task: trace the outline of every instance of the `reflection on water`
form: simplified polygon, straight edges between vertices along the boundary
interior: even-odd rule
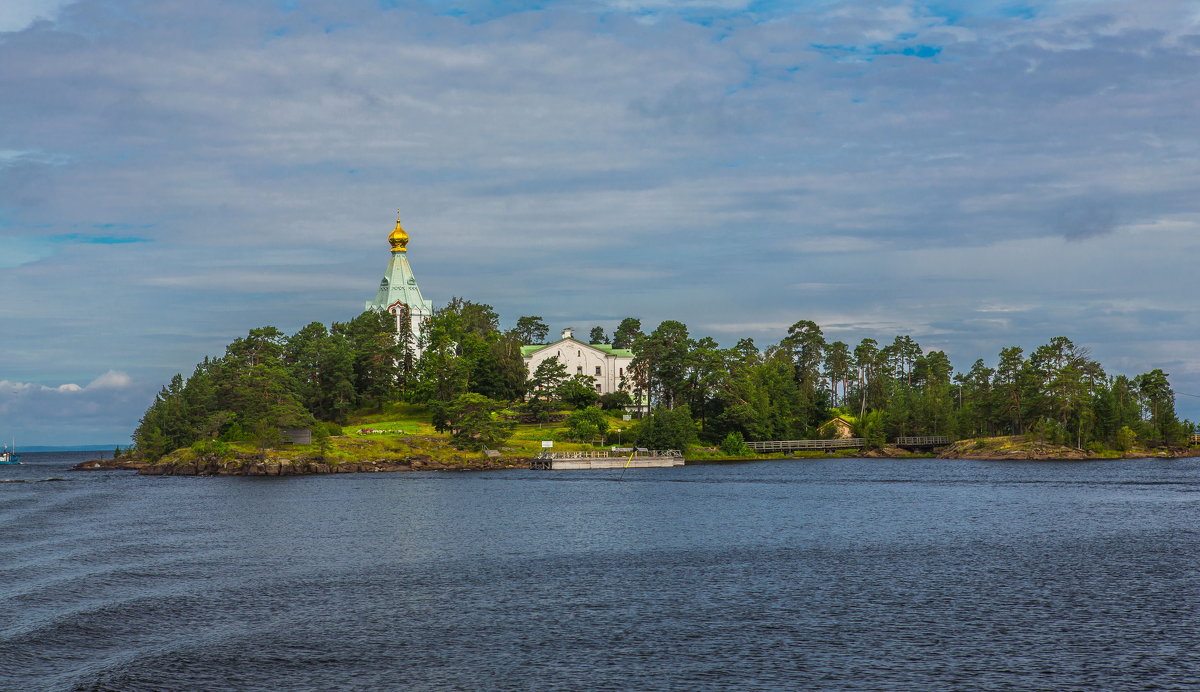
[[[926,460],[786,461],[641,470],[618,479],[620,471],[375,474],[288,478],[161,478],[118,472],[72,473],[65,469],[87,454],[28,454],[25,465],[0,470],[0,492],[0,689],[94,690],[463,689],[564,690],[595,689],[1180,689],[1200,687],[1200,590],[1197,573],[1200,460],[1005,463]]]

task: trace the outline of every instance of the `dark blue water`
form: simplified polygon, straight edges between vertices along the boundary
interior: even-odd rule
[[[27,454],[25,466],[0,468],[0,490],[0,690],[573,690],[596,689],[679,690],[921,690],[1200,689],[1200,459],[1057,463],[914,460],[784,461],[629,471],[617,482],[619,471],[377,474],[289,478],[169,478],[65,470],[86,454]]]

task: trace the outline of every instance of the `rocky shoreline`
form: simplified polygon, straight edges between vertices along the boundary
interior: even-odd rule
[[[1045,461],[1098,460],[1120,458],[1132,459],[1145,458],[1180,458],[1200,455],[1200,448],[1140,449],[1117,454],[1109,453],[1097,453],[1065,445],[1058,445],[1037,441],[1026,441],[1021,438],[1007,437],[1003,438],[985,438],[960,440],[940,450],[936,457],[942,459],[963,459],[996,461],[1013,460],[1041,460]]]
[[[519,457],[505,457],[457,460],[453,463],[439,462],[426,455],[414,455],[406,459],[393,461],[368,460],[335,464],[312,460],[295,460],[282,458],[254,459],[237,458],[231,459],[207,459],[171,460],[153,463],[123,459],[89,460],[75,465],[71,470],[86,471],[115,470],[134,470],[141,475],[186,476],[274,476],[385,472],[430,471],[479,471],[529,467],[529,459]]]
[[[71,470],[89,471],[108,470],[132,470],[141,475],[189,476],[277,476],[388,472],[432,471],[483,471],[530,467],[529,457],[486,457],[462,456],[440,461],[426,454],[415,454],[399,459],[331,463],[313,459],[293,459],[269,456],[265,459],[248,455],[219,458],[169,458],[153,463],[126,458],[83,461]],[[962,439],[925,458],[991,461],[1069,461],[1123,458],[1174,458],[1200,456],[1200,448],[1137,450],[1120,455],[1095,453],[1068,446],[1011,438]],[[900,448],[885,447],[855,454],[851,457],[830,455],[802,457],[811,459],[842,458],[903,459],[921,456]],[[724,460],[706,460],[718,463]]]

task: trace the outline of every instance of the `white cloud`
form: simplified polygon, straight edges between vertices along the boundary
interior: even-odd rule
[[[133,386],[133,379],[126,373],[113,370],[109,370],[95,379],[87,385],[87,389],[91,390],[100,389],[124,389]]]
[[[24,445],[57,444],[96,444],[125,442],[132,431],[131,421],[136,421],[152,399],[157,386],[134,381],[127,373],[110,370],[83,386],[73,383],[52,385],[6,380],[0,380],[0,412],[5,424],[4,433],[19,439]]]
[[[13,32],[23,30],[38,20],[53,20],[63,8],[71,4],[76,0],[5,0],[0,6],[0,32]]]

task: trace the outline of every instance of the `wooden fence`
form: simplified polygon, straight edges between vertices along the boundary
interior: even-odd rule
[[[758,452],[781,452],[803,450],[820,450],[850,448],[863,447],[866,443],[866,438],[846,438],[842,439],[818,440],[763,441],[759,442],[747,442],[746,445]]]
[[[916,436],[914,437],[898,437],[895,441],[895,446],[902,447],[927,447],[947,445],[951,442],[949,436]]]

